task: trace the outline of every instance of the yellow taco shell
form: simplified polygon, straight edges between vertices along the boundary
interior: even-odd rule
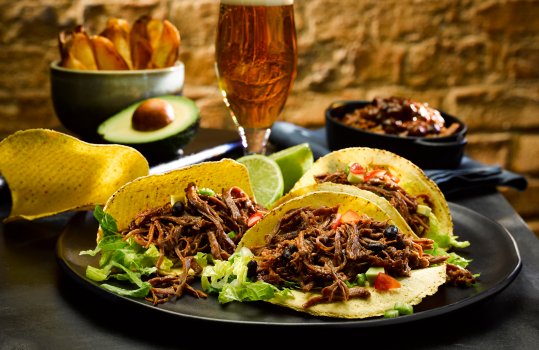
[[[292,297],[278,297],[268,300],[270,303],[293,309],[297,311],[324,317],[358,319],[384,315],[385,311],[393,308],[397,302],[412,305],[417,305],[427,296],[435,294],[440,286],[446,282],[446,264],[436,266],[423,269],[413,270],[410,277],[397,278],[402,287],[385,291],[379,291],[372,287],[365,287],[372,293],[368,299],[362,299],[356,298],[345,301],[317,304],[308,308],[302,306],[317,293],[307,293],[297,290],[292,290]],[[290,210],[303,207],[339,206],[339,212],[343,213],[350,208],[360,214],[367,214],[372,220],[383,221],[394,224],[402,231],[402,226],[392,221],[391,215],[386,212],[376,203],[367,198],[348,193],[331,191],[314,191],[296,196],[277,206],[246,233],[236,249],[243,247],[252,248],[264,245],[266,235],[272,232],[284,214]]]
[[[377,165],[388,169],[389,171],[400,179],[399,185],[412,195],[427,194],[432,201],[433,208],[432,212],[437,219],[441,230],[446,234],[453,235],[453,223],[449,207],[445,197],[436,183],[426,176],[423,170],[407,159],[389,151],[365,147],[351,147],[334,151],[316,160],[313,165],[296,183],[290,192],[296,191],[303,187],[310,186],[316,184],[314,176],[327,173],[331,173],[344,170],[347,165],[353,162],[358,163],[364,167],[373,167]]]
[[[144,210],[161,206],[170,201],[172,195],[177,202],[185,200],[185,190],[189,183],[193,182],[200,188],[209,188],[217,192],[235,186],[240,187],[249,197],[254,198],[250,182],[247,168],[242,164],[230,159],[200,163],[164,173],[144,176],[127,183],[117,190],[107,201],[104,210],[116,220],[118,230],[126,229],[135,216]],[[102,234],[100,229],[98,233],[98,241]]]
[[[290,210],[303,207],[309,207],[334,206],[339,205],[339,212],[343,213],[350,209],[355,211],[360,214],[366,214],[371,218],[378,221],[385,221],[396,226],[403,232],[408,232],[393,221],[387,213],[375,203],[365,198],[346,193],[339,193],[331,191],[318,191],[316,192],[310,192],[293,198],[275,207],[253,227],[247,231],[242,239],[239,243],[237,249],[241,249],[242,246],[249,248],[265,244],[265,235],[270,232],[279,222],[283,214]]]
[[[351,299],[345,302],[334,302],[314,305],[309,308],[303,308],[303,304],[317,294],[311,293],[306,293],[296,290],[292,291],[292,298],[274,298],[269,300],[270,303],[290,308],[298,311],[307,313],[318,316],[325,316],[335,318],[359,319],[378,316],[382,316],[386,310],[393,309],[396,303],[405,303],[413,306],[418,304],[426,297],[435,294],[438,290],[440,286],[446,282],[446,267],[444,263],[443,265],[416,270],[413,270],[410,277],[402,278],[397,278],[401,285],[401,288],[384,291],[379,291],[372,287],[367,287],[371,294],[368,299]]]
[[[12,200],[10,215],[3,222],[21,219],[31,220],[49,216],[68,211],[93,209],[97,204],[103,205],[114,191],[124,184],[140,176],[148,175],[149,169],[148,162],[138,151],[130,147],[119,145],[103,145],[84,142],[72,136],[48,129],[29,129],[14,133],[0,142],[0,170],[10,189]]]
[[[312,192],[317,192],[324,191],[346,193],[356,196],[362,197],[376,204],[380,209],[384,211],[395,224],[398,227],[405,233],[418,238],[417,236],[400,214],[386,199],[372,192],[353,186],[328,182],[324,182],[302,187],[288,193],[279,200],[276,205],[279,205],[293,198]]]

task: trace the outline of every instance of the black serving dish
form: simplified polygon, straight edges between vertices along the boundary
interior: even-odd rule
[[[328,146],[331,151],[351,147],[370,147],[388,150],[410,160],[421,168],[426,169],[449,169],[458,167],[461,162],[467,142],[466,138],[467,128],[466,124],[457,118],[441,111],[440,112],[444,119],[447,126],[455,122],[461,125],[454,134],[440,137],[405,137],[396,135],[375,133],[353,127],[342,123],[342,118],[348,113],[372,103],[371,101],[355,100],[339,101],[333,103],[326,109],[325,116],[326,135]]]

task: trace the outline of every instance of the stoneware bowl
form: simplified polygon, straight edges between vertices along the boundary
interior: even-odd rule
[[[66,129],[82,139],[92,142],[98,140],[97,128],[101,122],[134,103],[151,97],[165,95],[181,95],[183,91],[185,74],[183,62],[179,62],[174,66],[160,69],[91,71],[69,69],[61,67],[58,62],[52,62],[50,66],[50,75],[51,97],[55,113],[62,124]]]
[[[371,103],[371,101],[353,100],[333,102],[325,111],[326,136],[329,149],[334,150],[350,147],[362,146],[383,149],[393,152],[410,160],[423,169],[434,169],[457,168],[461,162],[467,142],[466,138],[467,128],[466,124],[457,118],[441,111],[440,112],[444,118],[446,127],[454,122],[459,124],[457,131],[451,135],[439,137],[405,137],[396,135],[375,133],[347,125],[341,122],[344,115]]]

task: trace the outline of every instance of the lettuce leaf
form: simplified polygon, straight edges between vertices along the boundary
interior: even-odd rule
[[[124,240],[124,237],[118,233],[115,219],[109,214],[103,211],[100,206],[96,206],[94,212],[94,216],[98,222],[103,232],[103,237],[97,244],[96,249],[80,251],[79,255],[86,255],[95,256],[100,253],[99,267],[87,266],[86,271],[86,277],[97,282],[101,282],[112,279],[120,281],[126,281],[136,286],[136,289],[125,288],[108,284],[101,284],[103,288],[120,295],[136,297],[144,297],[149,293],[151,286],[148,282],[143,281],[143,276],[149,276],[157,272],[156,263],[159,257],[159,251],[153,244],[149,248],[145,248],[139,245],[132,239]],[[166,257],[159,268],[169,271],[172,267],[172,261]]]
[[[429,216],[429,229],[427,233],[426,232],[426,237],[434,240],[437,244],[440,249],[448,250],[452,248],[459,248],[459,249],[468,247],[470,245],[469,241],[458,241],[458,236],[455,236],[447,232],[443,232],[441,228],[438,220],[432,212]]]
[[[283,297],[290,295],[290,289],[284,289],[282,290],[268,283],[261,281],[253,281],[247,276],[248,268],[248,263],[254,258],[252,253],[247,247],[242,247],[239,251],[230,256],[227,261],[216,260],[214,265],[206,265],[203,270],[201,278],[202,289],[209,293],[218,294],[218,301],[223,304],[233,301],[253,301],[268,300],[278,296]]]

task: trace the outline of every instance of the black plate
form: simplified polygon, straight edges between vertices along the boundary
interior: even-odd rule
[[[436,294],[426,298],[418,305],[414,306],[414,314],[395,318],[375,318],[355,320],[338,319],[312,316],[267,303],[261,302],[219,304],[215,296],[211,296],[206,299],[195,299],[187,294],[177,301],[155,306],[143,300],[123,297],[104,290],[96,283],[85,277],[85,268],[89,264],[97,267],[97,257],[81,256],[80,251],[95,248],[97,227],[97,223],[90,212],[82,212],[74,216],[58,240],[57,247],[58,261],[68,274],[87,288],[116,302],[125,302],[135,307],[149,308],[159,312],[175,315],[182,318],[231,323],[259,325],[324,326],[372,327],[403,323],[442,315],[462,308],[485,299],[501,291],[511,283],[519,273],[522,263],[516,243],[510,233],[500,225],[476,212],[456,204],[449,203],[454,222],[454,231],[460,240],[469,240],[472,246],[459,251],[460,255],[473,260],[468,268],[474,273],[480,273],[480,284],[472,288],[462,288],[442,286]],[[503,257],[503,259],[492,259],[492,257]]]

